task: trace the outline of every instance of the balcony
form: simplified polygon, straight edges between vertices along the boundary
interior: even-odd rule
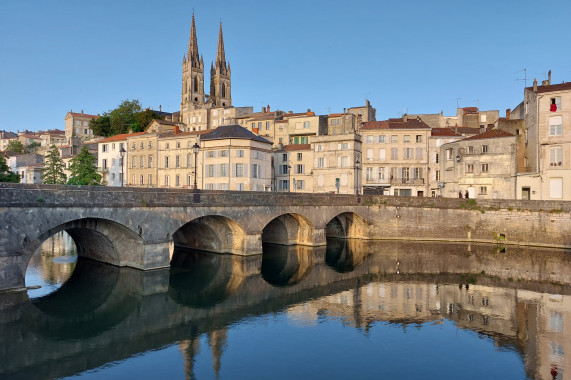
[[[365,181],[366,184],[384,184],[388,185],[390,182],[390,180],[389,179],[371,178],[366,178]]]
[[[425,179],[423,178],[392,178],[390,181],[391,185],[397,186],[400,185],[412,185],[410,186],[419,185],[424,185],[425,183]]]

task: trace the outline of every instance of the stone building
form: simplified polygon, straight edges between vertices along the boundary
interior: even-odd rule
[[[74,137],[78,137],[84,140],[89,140],[95,137],[92,130],[89,127],[89,121],[96,119],[100,116],[96,115],[85,114],[82,109],[81,113],[76,113],[71,110],[65,115],[65,135],[67,139]]]
[[[39,184],[43,183],[42,178],[44,163],[44,156],[36,153],[30,153],[26,154],[19,154],[8,157],[7,163],[11,171],[20,175],[20,182],[28,184]]]
[[[521,108],[525,125],[524,136],[526,148],[524,171],[518,175],[517,199],[554,200],[571,200],[571,83],[551,84],[551,71],[548,79],[539,86],[535,80],[533,86],[524,90],[524,102]]]
[[[98,168],[102,175],[102,183],[108,186],[121,186],[126,185],[122,178],[129,178],[126,174],[128,169],[128,161],[127,138],[145,134],[145,132],[137,132],[139,133],[125,134],[121,134],[99,141],[98,146]]]
[[[463,198],[468,192],[469,198],[500,199],[514,199],[516,186],[517,151],[516,136],[501,130],[494,129],[462,140],[441,145],[440,150],[440,168],[443,185],[442,195],[446,197],[459,197],[460,192]]]
[[[313,160],[314,154],[310,144],[292,144],[281,147],[274,151],[273,168],[274,176],[273,187],[274,191],[283,192],[291,191],[294,192],[313,192]]]
[[[18,137],[16,133],[2,130],[4,131],[0,131],[0,151],[6,151],[6,148],[10,141],[17,138]]]
[[[382,121],[364,123],[359,132],[363,139],[363,159],[362,163],[363,171],[363,192],[368,193],[402,196],[428,196],[428,184],[426,178],[428,170],[428,143],[431,131],[430,127],[420,119],[401,118]]]
[[[436,114],[406,114],[402,116],[405,118],[419,118],[432,128],[448,128],[457,126],[461,126],[471,128],[484,128],[493,123],[499,118],[499,110],[491,110],[483,111],[476,107],[464,107],[462,108],[457,108],[455,116],[444,116],[443,112]]]

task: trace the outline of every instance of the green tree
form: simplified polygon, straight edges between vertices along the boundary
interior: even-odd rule
[[[6,151],[11,151],[17,153],[24,153],[24,146],[22,142],[17,139],[14,139],[10,140],[6,147]]]
[[[105,114],[96,119],[92,119],[89,123],[89,125],[93,132],[97,136],[102,136],[109,137],[113,135],[110,121],[110,117]]]
[[[0,182],[4,182],[19,183],[20,181],[20,176],[17,174],[11,171],[10,170],[3,155],[1,153],[0,156]]]
[[[31,143],[25,147],[24,152],[27,153],[32,153],[37,152],[38,149],[41,145],[41,143],[37,142],[33,142]]]
[[[84,146],[77,156],[71,160],[71,164],[70,168],[71,174],[67,184],[72,185],[100,185],[102,177],[97,171],[96,164],[96,159],[94,155],[90,154],[85,146]]]
[[[42,179],[45,184],[65,184],[67,179],[67,178],[64,172],[65,165],[56,146],[53,144],[46,158],[43,171]]]
[[[109,112],[108,115],[110,118],[111,132],[112,130],[113,135],[127,133],[129,129],[133,127],[136,122],[135,114],[142,111],[141,103],[137,100],[131,100],[127,99],[122,102],[117,108]]]

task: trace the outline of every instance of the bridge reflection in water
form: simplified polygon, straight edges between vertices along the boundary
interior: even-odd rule
[[[182,371],[188,379],[207,370],[199,366],[200,345],[209,344],[214,374],[224,377],[248,377],[247,364],[224,360],[226,351],[254,349],[229,338],[231,329],[272,313],[308,327],[318,320],[340,321],[368,336],[385,326],[414,326],[426,330],[433,324],[454,329],[469,330],[489,339],[504,352],[516,353],[524,363],[511,376],[550,379],[553,373],[561,379],[570,371],[571,335],[571,259],[569,252],[512,247],[500,254],[496,246],[434,243],[374,242],[332,239],[323,247],[264,245],[264,255],[253,257],[219,255],[187,250],[174,252],[171,269],[144,272],[80,259],[69,280],[54,293],[31,300],[25,292],[1,294],[0,299],[0,378],[50,378],[74,375],[123,360],[135,360],[136,355],[167,347],[174,347],[185,356]],[[381,369],[376,361],[368,362],[368,377],[384,372],[396,358],[387,357]],[[443,357],[440,368],[424,369],[426,377],[446,373],[449,364]],[[471,351],[457,366],[461,368],[477,355]],[[492,368],[482,367],[481,376],[497,375]],[[306,353],[319,360],[331,353]],[[261,363],[269,370],[279,362]],[[395,353],[404,350],[391,340]],[[159,362],[152,364],[161,368],[168,364]],[[336,376],[347,377],[352,373],[341,373]],[[285,342],[289,336],[279,336]]]

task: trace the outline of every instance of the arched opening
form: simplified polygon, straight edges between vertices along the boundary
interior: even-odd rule
[[[314,264],[314,256],[313,247],[301,246],[297,245],[293,246],[287,246],[271,244],[263,244],[263,250],[261,272],[263,279],[270,284],[277,287],[281,287],[294,285],[302,281],[312,271]]]
[[[326,226],[326,237],[348,239],[352,238],[361,239],[365,239],[369,237],[368,224],[362,217],[355,213],[351,212],[345,212],[334,217]]]
[[[104,219],[86,218],[68,222],[55,227],[41,234],[31,241],[24,243],[23,254],[26,265],[24,285],[34,287],[30,291],[30,297],[39,297],[51,293],[68,280],[74,271],[75,265],[83,259],[90,259],[109,264],[120,266],[125,262],[134,261],[139,253],[138,248],[143,246],[143,239],[132,230],[116,222]]]
[[[197,92],[198,90],[198,77],[194,77],[194,91]]]
[[[211,215],[198,218],[184,225],[173,234],[173,238],[175,246],[216,253],[227,253],[242,254],[245,247],[245,233],[238,223],[233,220],[223,216],[215,215]]]
[[[325,259],[327,265],[340,273],[352,272],[358,265],[362,263],[365,257],[369,255],[370,251],[369,246],[369,241],[328,238]]]
[[[222,83],[222,92],[221,90],[222,96],[220,97],[225,98],[226,96],[226,88],[225,83]]]
[[[313,245],[313,234],[314,228],[310,221],[306,218],[298,214],[285,214],[271,220],[264,228],[262,232],[262,242],[283,245],[293,245],[297,244],[308,245]]]

